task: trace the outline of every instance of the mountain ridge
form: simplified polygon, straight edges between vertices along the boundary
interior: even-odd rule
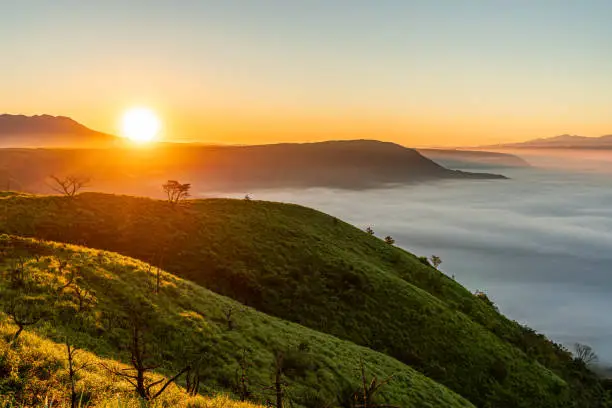
[[[612,134],[594,137],[567,134],[558,135],[558,136],[539,138],[523,142],[509,143],[503,143],[495,145],[489,145],[479,147],[484,149],[489,148],[544,148],[557,148],[561,149],[582,148],[587,149],[591,148],[596,149],[612,149]]]
[[[438,164],[414,150],[394,143],[366,140],[243,146],[208,146],[161,143],[141,148],[120,147],[107,149],[0,149],[0,186],[11,184],[24,191],[39,193],[49,192],[48,175],[82,175],[91,179],[91,187],[99,191],[158,196],[160,185],[167,180],[178,178],[198,186],[200,193],[237,192],[248,193],[258,189],[275,188],[303,188],[316,187],[360,190],[386,187],[396,185],[445,179],[504,180],[504,175],[451,170]]]
[[[115,136],[93,130],[66,116],[55,116],[46,114],[29,116],[18,114],[0,114],[0,147],[68,147],[101,146],[111,146],[120,139]]]

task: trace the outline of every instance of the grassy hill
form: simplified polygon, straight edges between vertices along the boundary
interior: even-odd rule
[[[31,321],[39,319],[36,325],[26,327],[27,331],[12,348],[7,344],[18,329],[5,314],[0,327],[0,347],[6,351],[0,359],[0,373],[11,373],[0,377],[0,395],[12,393],[30,403],[39,395],[59,400],[67,395],[65,342],[88,352],[79,355],[77,364],[90,363],[89,367],[77,384],[77,389],[85,394],[85,400],[100,406],[113,394],[131,389],[127,381],[117,381],[110,371],[97,364],[103,358],[112,367],[117,360],[128,364],[131,358],[132,330],[137,326],[141,332],[140,347],[148,355],[147,363],[158,367],[155,371],[171,376],[187,365],[191,364],[190,377],[200,376],[202,393],[213,394],[223,391],[238,397],[242,367],[245,367],[250,399],[261,403],[273,398],[272,384],[279,352],[283,355],[282,370],[287,400],[295,407],[345,406],[352,392],[359,388],[359,366],[362,358],[368,378],[376,376],[381,380],[393,375],[393,380],[380,392],[380,401],[403,407],[471,407],[469,402],[393,358],[313,330],[269,316],[173,275],[160,271],[158,284],[158,270],[145,263],[113,253],[4,235],[0,237],[0,294],[0,309]],[[169,406],[216,406],[202,398],[187,398],[184,390],[174,387],[163,397]],[[228,403],[227,408],[251,406]]]
[[[44,338],[32,331],[26,331],[20,336],[18,347],[11,347],[8,340],[15,334],[16,326],[5,321],[0,323],[0,352],[2,356],[0,368],[5,376],[0,380],[0,406],[4,408],[23,408],[27,407],[54,408],[69,407],[69,399],[70,391],[65,346]],[[78,366],[89,364],[86,368],[80,371],[77,383],[79,408],[142,408],[141,402],[132,395],[132,387],[128,382],[109,375],[102,365],[129,367],[113,360],[102,359],[90,352],[80,350],[74,362]],[[152,404],[151,408],[171,407],[184,408],[256,408],[260,405],[236,401],[224,395],[213,397],[189,396],[182,387],[173,385],[157,400]],[[165,377],[154,373],[153,379],[161,379]]]
[[[262,311],[379,351],[410,365],[482,407],[600,407],[605,396],[598,379],[568,353],[542,336],[505,318],[485,299],[478,297],[415,257],[328,215],[300,206],[266,202],[227,200],[193,200],[180,207],[172,207],[164,202],[149,199],[97,194],[84,194],[73,200],[56,197],[9,195],[0,201],[0,231],[80,244],[114,251],[159,265],[169,271]]]

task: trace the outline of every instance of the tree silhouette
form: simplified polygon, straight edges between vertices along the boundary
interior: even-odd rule
[[[83,188],[87,186],[90,180],[89,178],[76,176],[67,176],[63,178],[58,177],[54,175],[50,176],[54,184],[50,187],[55,191],[67,197],[72,198]]]
[[[190,370],[191,365],[187,365],[175,375],[168,379],[153,380],[149,374],[160,366],[153,361],[150,351],[150,345],[145,338],[148,328],[146,323],[147,317],[137,314],[140,312],[135,310],[131,320],[131,334],[129,343],[127,347],[130,354],[130,362],[132,367],[127,369],[116,369],[103,365],[107,370],[115,375],[124,379],[130,383],[139,397],[146,401],[151,401],[157,398],[166,390],[168,386],[174,382],[183,374]],[[156,386],[160,386],[159,390],[153,391]]]
[[[90,366],[91,364],[86,362],[78,365],[75,361],[75,356],[80,350],[71,344],[67,339],[65,343],[66,351],[66,356],[68,363],[68,371],[70,383],[71,399],[71,408],[75,408],[78,406],[77,401],[78,395],[76,389],[77,374],[82,370]]]
[[[432,255],[430,259],[431,259],[431,262],[434,267],[434,268],[439,269],[439,267],[442,263],[442,261],[440,257],[435,255]]]
[[[352,408],[399,408],[393,405],[379,404],[375,402],[376,397],[380,392],[383,387],[393,380],[393,374],[380,382],[375,375],[370,381],[367,376],[363,359],[360,359],[360,380],[361,384],[359,389],[352,394]]]
[[[167,183],[163,184],[162,187],[167,196],[168,203],[175,204],[182,200],[186,198],[190,195],[189,191],[191,187],[191,183],[182,184],[175,180],[168,180]]]
[[[5,306],[4,311],[11,319],[16,326],[17,324],[17,330],[9,344],[14,345],[23,331],[26,327],[35,325],[50,315],[48,309],[43,300],[37,297],[18,297],[10,293],[8,302]]]
[[[598,357],[590,346],[584,344],[578,343],[574,343],[574,351],[573,353],[576,359],[583,362],[584,364],[589,365],[596,363],[598,361]]]

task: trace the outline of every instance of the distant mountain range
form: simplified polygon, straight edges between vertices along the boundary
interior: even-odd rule
[[[519,143],[511,143],[495,145],[483,146],[484,149],[489,148],[560,148],[569,149],[573,148],[580,149],[612,149],[612,135],[606,135],[598,137],[590,137],[565,134],[547,138],[541,138]]]
[[[359,189],[434,179],[504,179],[501,175],[485,173],[473,173],[449,169],[425,157],[415,150],[392,143],[369,140],[333,141],[314,143],[287,143],[252,146],[212,146],[197,144],[158,143],[142,149],[124,148],[120,138],[92,130],[67,117],[40,116],[0,115],[0,147],[13,147],[0,149],[0,185],[11,184],[16,187],[35,192],[48,191],[45,181],[50,174],[80,174],[89,176],[98,190],[144,194],[149,194],[149,190],[142,187],[152,183],[157,191],[160,181],[178,178],[187,182],[197,183],[200,191],[250,191],[263,188],[310,187],[325,187]],[[112,153],[113,161],[107,160]]]
[[[0,117],[0,147],[69,147],[74,148],[111,146],[119,140],[117,137],[90,129],[70,118],[61,116],[41,115],[31,116],[3,114]]]

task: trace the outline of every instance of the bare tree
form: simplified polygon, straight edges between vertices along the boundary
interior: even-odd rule
[[[284,386],[286,385],[283,381],[283,371],[284,353],[278,351],[275,358],[275,376],[274,387],[276,399],[276,408],[283,408],[284,394]]]
[[[63,178],[58,177],[54,175],[50,176],[54,184],[50,187],[55,191],[67,197],[72,198],[82,189],[88,186],[90,179],[85,177],[73,176],[67,176]]]
[[[134,388],[139,397],[146,401],[152,401],[161,395],[167,388],[171,384],[177,380],[180,376],[188,371],[192,367],[188,365],[171,378],[156,380],[151,379],[149,373],[160,366],[152,363],[147,344],[144,338],[145,328],[136,318],[132,325],[132,329],[131,340],[129,345],[130,359],[132,367],[125,369],[115,369],[105,366],[107,370],[129,382]],[[153,391],[153,387],[161,386],[157,391]]]
[[[147,267],[147,272],[151,273],[154,264],[158,266],[155,266],[155,288],[154,290],[155,294],[159,294],[161,289],[161,274],[163,266],[164,256],[164,252],[163,250],[157,255],[152,257]]]
[[[439,267],[442,263],[442,261],[440,257],[435,255],[432,255],[430,259],[432,264],[435,267],[433,268],[439,269]]]
[[[163,184],[162,187],[167,196],[167,199],[170,204],[175,204],[182,200],[186,198],[190,195],[189,191],[191,187],[190,183],[182,184],[175,180],[168,180],[167,183]]]
[[[238,380],[238,393],[242,402],[248,400],[252,393],[249,389],[249,385],[250,381],[248,375],[248,369],[250,365],[248,358],[248,353],[247,349],[243,349],[243,353],[240,360],[239,364],[240,370],[240,374]]]
[[[57,296],[58,298],[62,295],[64,291],[71,287],[75,282],[78,277],[78,269],[76,268],[72,268],[68,277],[68,278],[65,283],[58,287],[56,291],[57,292]],[[61,275],[61,271],[60,269],[60,273]]]
[[[598,361],[598,357],[591,347],[587,345],[579,343],[574,343],[574,355],[576,359],[583,362],[584,364],[589,365],[596,363]]]
[[[380,404],[375,404],[375,397],[380,392],[382,387],[383,387],[393,380],[393,374],[380,382],[375,375],[370,381],[367,377],[363,360],[362,358],[360,361],[360,376],[361,384],[360,389],[353,394],[354,408],[398,408],[392,405]]]
[[[387,244],[392,245],[396,242],[395,241],[391,236],[386,236],[384,239],[384,240]]]
[[[77,310],[79,313],[84,311],[91,306],[95,302],[95,298],[93,293],[86,289],[82,288],[78,285],[74,285],[73,291],[76,296],[78,308]]]
[[[234,321],[233,323],[232,315],[234,310],[233,307],[228,307],[225,311],[226,320],[228,328],[229,331],[233,330],[234,326]]]
[[[370,235],[374,235],[375,233],[373,229],[369,226],[368,226],[365,231]]]
[[[71,345],[67,339],[65,343],[66,349],[66,355],[68,363],[68,371],[70,383],[71,395],[70,402],[71,400],[71,408],[76,408],[78,404],[77,403],[77,397],[78,397],[76,389],[77,375],[80,371],[90,366],[91,364],[86,362],[81,364],[77,365],[74,358],[78,351],[80,351],[79,349]]]
[[[40,305],[25,301],[21,299],[11,296],[5,307],[5,312],[17,326],[17,330],[10,342],[11,345],[14,345],[23,331],[26,327],[35,325],[48,315],[45,308],[41,308]]]

